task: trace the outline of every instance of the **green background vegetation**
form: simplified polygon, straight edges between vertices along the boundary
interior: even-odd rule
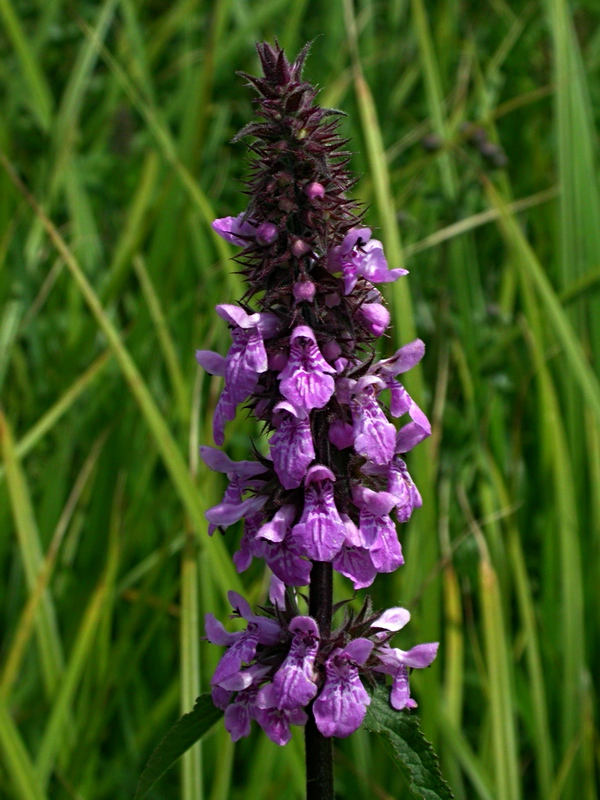
[[[219,653],[200,641],[204,611],[226,617],[226,589],[242,587],[254,602],[264,597],[265,576],[258,565],[239,577],[229,561],[240,532],[207,538],[203,511],[218,500],[224,482],[198,463],[197,444],[210,441],[210,419],[220,385],[195,367],[194,348],[227,349],[229,335],[212,308],[241,294],[228,248],[210,230],[211,219],[243,210],[239,180],[247,166],[244,147],[227,143],[252,114],[251,96],[234,70],[257,71],[253,41],[278,36],[291,55],[316,36],[306,75],[322,87],[321,102],[347,111],[342,130],[351,137],[359,196],[394,268],[406,263],[411,276],[386,289],[396,323],[384,353],[419,334],[427,343],[427,357],[406,383],[433,419],[434,434],[410,456],[409,465],[426,502],[400,533],[408,563],[397,574],[379,578],[372,593],[378,606],[406,605],[414,617],[397,644],[442,640],[435,667],[412,678],[424,725],[458,798],[596,800],[599,756],[596,697],[600,658],[600,387],[593,365],[600,363],[600,203],[595,125],[600,94],[600,10],[597,3],[391,0],[173,0],[0,0],[0,389],[0,797],[22,800],[131,799],[143,764],[169,727],[207,685]],[[154,799],[302,798],[302,735],[281,751],[258,732],[234,747],[220,725],[152,790]],[[336,745],[339,796],[360,799],[404,797],[403,782],[381,742],[363,731]],[[242,459],[256,430],[242,415],[227,431],[227,451]],[[473,125],[504,150],[509,163],[500,169],[472,142]],[[33,209],[9,175],[22,178],[38,204]],[[340,579],[337,596],[350,593],[350,584]]]

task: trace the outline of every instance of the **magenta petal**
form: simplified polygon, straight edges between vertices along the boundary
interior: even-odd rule
[[[390,322],[390,314],[383,304],[379,303],[364,303],[357,312],[357,316],[363,326],[373,335],[379,337],[384,333]]]
[[[349,656],[338,649],[326,661],[326,678],[324,686],[313,704],[313,711],[317,727],[324,736],[335,736],[341,738],[348,736],[360,727],[370,703],[370,697],[361,683],[357,668]]]
[[[425,346],[422,340],[417,339],[400,348],[393,356],[380,362],[373,367],[371,371],[382,376],[390,376],[394,377],[409,370],[418,364],[424,356],[425,350]]]
[[[217,526],[228,527],[246,516],[252,514],[261,508],[267,500],[266,496],[253,496],[239,503],[222,503],[207,510],[205,514],[207,520]]]
[[[293,331],[290,342],[291,346],[289,358],[286,366],[278,376],[280,382],[280,389],[283,396],[299,409],[306,411],[325,406],[333,394],[335,387],[334,381],[330,373],[335,373],[335,369],[325,361],[319,350],[314,333],[308,326],[297,326]]]
[[[354,444],[354,431],[353,426],[338,419],[335,419],[330,425],[328,431],[328,439],[340,450],[350,447]]]
[[[225,357],[215,352],[207,350],[196,350],[195,356],[198,364],[204,368],[209,374],[223,377],[225,375],[226,365],[226,361]]]
[[[271,544],[266,542],[264,558],[271,571],[288,586],[307,586],[310,582],[310,574],[312,567],[312,563],[302,556],[299,546],[292,538],[288,538],[284,542]]]
[[[214,440],[217,445],[223,445],[224,441],[224,431],[226,422],[231,421],[235,419],[237,406],[236,402],[232,398],[226,385],[221,394],[214,412],[213,421],[213,436]]]
[[[376,398],[374,386],[359,382],[350,401],[350,407],[352,412],[356,451],[375,464],[380,465],[387,464],[394,455],[396,436],[396,429],[387,419]]]
[[[231,646],[240,635],[239,633],[231,633],[226,630],[220,621],[217,620],[212,613],[207,613],[205,616],[205,632],[208,639],[212,644]]]
[[[241,247],[246,247],[247,243],[247,239],[241,237],[254,237],[256,229],[251,223],[244,219],[245,211],[236,217],[231,216],[214,220],[212,224],[213,230],[226,241]]]
[[[307,717],[305,713],[301,711],[294,714],[293,719],[290,711],[273,708],[268,709],[257,709],[255,713],[255,718],[264,731],[271,740],[278,745],[282,746],[287,744],[291,738],[290,723],[299,725],[303,725],[307,722]]]
[[[281,406],[292,406],[288,403],[280,403],[274,410],[280,414],[282,418],[277,429],[270,440],[270,453],[275,471],[281,483],[285,489],[297,488],[301,483],[306,473],[308,467],[315,457],[314,445],[308,416],[300,417],[296,414],[290,412]]]
[[[410,518],[414,509],[422,506],[422,498],[409,473],[405,463],[399,456],[395,456],[389,466],[387,483],[389,492],[396,497],[396,505],[398,521],[402,523],[407,522]]]
[[[291,710],[298,707],[304,707],[314,698],[317,692],[316,679],[314,664],[319,645],[319,634],[317,625],[312,618],[297,616],[290,623],[290,631],[294,634],[287,657],[282,664],[273,679],[271,691],[271,699],[278,708]]]
[[[395,607],[386,610],[371,626],[371,627],[394,632],[401,630],[409,621],[411,616],[409,611],[401,607]]]
[[[352,581],[355,590],[366,588],[372,584],[377,574],[377,571],[373,564],[369,550],[359,547],[344,545],[334,559],[332,563],[335,570]]]
[[[428,643],[417,645],[412,648],[408,651],[399,651],[400,658],[404,665],[411,668],[425,668],[431,665],[437,654],[439,643]]]
[[[250,712],[247,706],[235,702],[229,705],[225,711],[224,720],[224,724],[226,729],[230,735],[233,742],[237,742],[241,738],[249,736],[251,728],[251,719]]]
[[[266,467],[257,461],[242,461],[236,462],[231,459],[221,450],[208,446],[199,446],[200,455],[205,464],[211,469],[215,471],[225,473],[230,476],[236,476],[244,481],[266,471]]]
[[[286,505],[278,509],[272,519],[261,527],[256,534],[257,538],[261,538],[271,542],[282,542],[286,536],[294,519],[296,511],[294,505]]]
[[[299,522],[292,530],[293,541],[297,543],[299,551],[309,559],[319,561],[331,561],[342,547],[347,534],[346,527],[340,517],[334,502],[333,486],[330,480],[310,482],[306,487],[303,513]]]
[[[406,667],[401,667],[394,677],[391,691],[390,700],[392,707],[399,711],[405,708],[417,708],[417,703],[410,696],[410,691],[408,673]]]
[[[401,547],[397,537],[395,526],[388,517],[388,521],[379,526],[377,538],[370,550],[370,554],[374,565],[379,572],[388,573],[394,571],[404,563]]]

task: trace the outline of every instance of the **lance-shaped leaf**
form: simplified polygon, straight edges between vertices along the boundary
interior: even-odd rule
[[[363,724],[369,731],[380,734],[386,739],[395,762],[407,779],[409,789],[414,796],[423,800],[451,800],[453,794],[441,774],[438,758],[431,745],[425,738],[420,730],[418,717],[412,713],[394,710],[389,703],[389,687],[378,685],[372,694],[371,701]]]
[[[198,698],[192,711],[180,718],[162,740],[152,754],[138,783],[135,800],[143,800],[157,781],[183,754],[207,733],[223,714],[222,710],[216,708],[210,695],[205,693]]]

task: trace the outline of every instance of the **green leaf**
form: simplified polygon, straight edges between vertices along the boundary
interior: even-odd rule
[[[140,778],[134,800],[142,800],[158,780],[183,754],[206,734],[223,714],[221,710],[215,707],[209,694],[204,694],[198,698],[192,711],[180,718],[163,739],[151,756]]]
[[[394,760],[407,779],[409,788],[413,795],[424,800],[448,800],[454,796],[441,774],[438,758],[431,745],[425,738],[420,730],[418,717],[409,712],[393,710],[389,702],[389,688],[378,686],[373,693],[364,724],[369,731],[380,734],[387,739]]]

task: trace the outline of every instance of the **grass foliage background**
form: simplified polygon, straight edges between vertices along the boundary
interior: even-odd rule
[[[194,348],[227,349],[229,336],[212,308],[241,294],[227,245],[214,237],[209,221],[243,209],[239,180],[246,166],[243,146],[227,143],[252,114],[250,96],[234,70],[257,71],[253,41],[277,36],[291,55],[316,36],[306,75],[322,87],[321,102],[348,112],[342,128],[352,139],[358,193],[394,267],[406,264],[411,276],[386,289],[396,322],[385,353],[418,334],[427,342],[427,357],[406,383],[434,420],[434,435],[411,455],[409,464],[426,502],[400,534],[408,563],[395,575],[378,578],[373,593],[377,605],[405,604],[414,616],[398,645],[441,639],[440,656],[430,671],[412,677],[425,731],[442,757],[443,770],[458,798],[596,800],[599,758],[597,684],[600,644],[600,383],[600,207],[596,131],[600,93],[600,12],[596,3],[408,0],[212,0],[104,0],[0,0],[0,397],[0,796],[17,800],[129,798],[153,746],[208,683],[219,653],[200,642],[204,610],[226,616],[226,590],[241,587],[255,602],[264,596],[266,578],[258,566],[238,577],[229,561],[240,531],[208,539],[202,511],[218,499],[223,481],[198,463],[197,444],[210,441],[210,416],[221,386],[195,368]],[[302,735],[281,751],[258,732],[234,747],[220,725],[152,790],[155,800],[303,797]],[[363,730],[336,745],[339,797],[355,799],[404,797],[404,785],[382,743]],[[242,415],[228,428],[227,451],[242,459],[256,430]],[[470,141],[474,125],[504,149],[509,163],[498,169]],[[348,594],[351,586],[340,578],[337,592]]]

